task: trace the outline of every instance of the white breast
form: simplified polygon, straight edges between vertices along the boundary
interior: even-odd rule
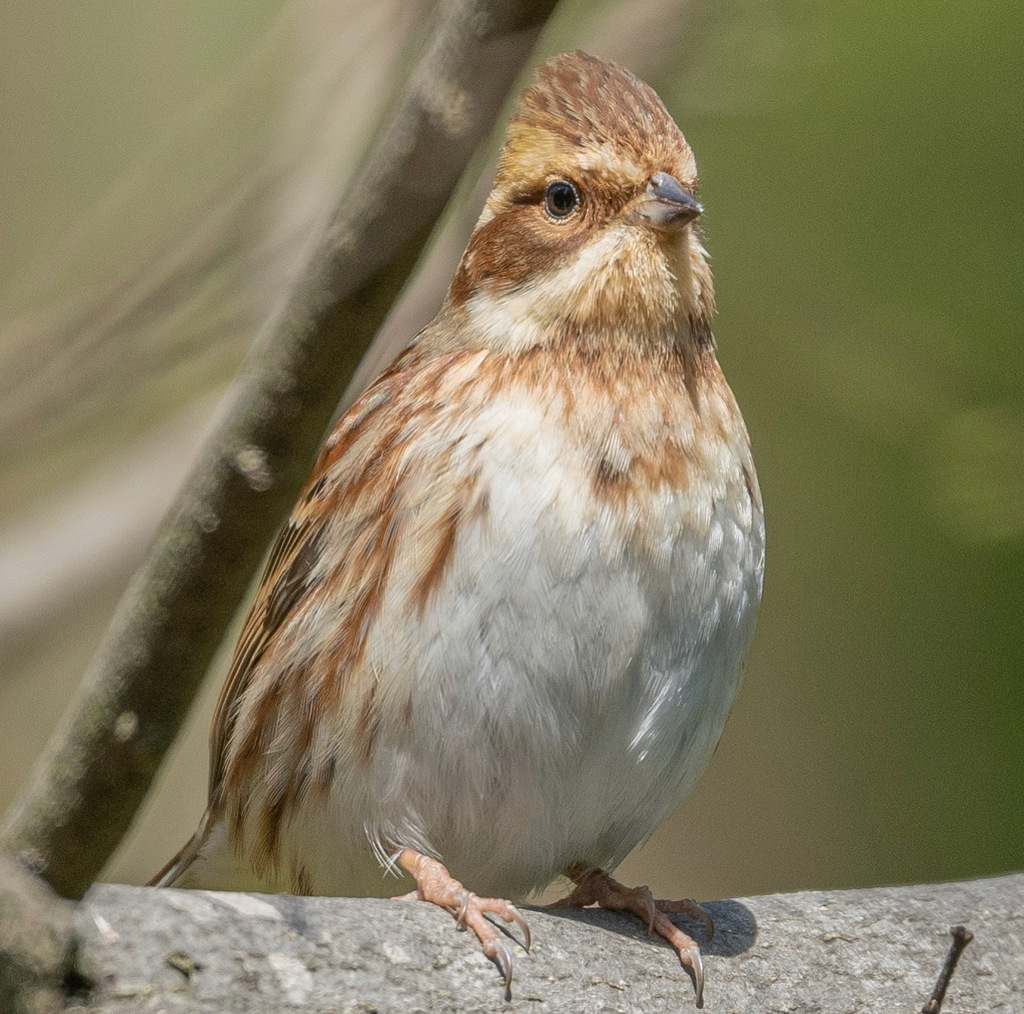
[[[761,591],[764,533],[760,504],[743,473],[750,460],[745,440],[721,444],[711,467],[695,475],[684,490],[663,488],[641,509],[625,511],[593,495],[593,459],[532,400],[514,392],[497,398],[474,422],[472,439],[461,445],[455,462],[487,490],[487,511],[461,530],[445,580],[421,617],[410,610],[403,595],[387,595],[366,655],[381,670],[383,692],[412,695],[412,716],[401,728],[381,728],[372,765],[340,782],[330,811],[297,819],[288,836],[322,892],[368,891],[367,867],[354,859],[369,838],[382,853],[400,845],[436,855],[476,893],[515,898],[548,883],[571,863],[584,861],[610,869],[660,821],[688,789],[711,757],[740,681],[742,662],[752,636]],[[414,541],[399,553],[395,567],[416,567]]]

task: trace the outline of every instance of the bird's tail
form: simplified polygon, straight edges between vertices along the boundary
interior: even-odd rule
[[[191,867],[209,837],[212,824],[210,811],[207,810],[194,834],[149,882],[146,886],[161,887],[171,887],[176,885],[179,880]]]
[[[265,880],[256,875],[245,856],[236,851],[229,840],[228,829],[224,820],[207,810],[193,836],[150,882],[148,886],[229,891],[255,891],[264,893],[280,889],[273,879]]]

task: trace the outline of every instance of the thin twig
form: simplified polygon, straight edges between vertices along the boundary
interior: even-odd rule
[[[948,987],[964,948],[973,940],[973,934],[961,924],[950,928],[953,939],[943,967],[938,978],[936,985],[930,998],[921,1009],[922,1014],[940,1014],[941,1008]]]
[[[233,407],[212,437],[163,524],[150,555],[128,589],[78,694],[3,824],[0,848],[33,866],[62,896],[79,898],[97,876],[129,826],[181,724],[269,540],[295,499],[331,413],[353,370],[410,271],[471,154],[492,123],[556,0],[449,0],[441,6],[435,27],[404,93],[338,205],[283,308],[260,337],[243,366]]]

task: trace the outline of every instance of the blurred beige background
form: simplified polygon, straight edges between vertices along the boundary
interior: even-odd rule
[[[630,64],[659,88],[697,153],[720,311],[714,331],[753,437],[768,513],[769,560],[763,616],[744,687],[711,767],[692,794],[621,872],[663,894],[706,898],[787,889],[963,877],[1024,867],[1024,585],[1024,361],[1019,353],[1024,223],[1020,184],[1024,87],[1015,50],[1024,27],[1022,10],[860,0],[840,9],[803,0],[567,3],[545,44],[549,50],[582,46]],[[432,5],[285,0],[74,5],[8,0],[0,25],[0,805],[11,800],[69,697],[254,331],[284,288],[304,235],[349,171]],[[191,832],[204,804],[207,726],[224,658],[107,878],[143,882]],[[389,326],[400,340],[433,311],[480,199],[469,186],[428,266]]]

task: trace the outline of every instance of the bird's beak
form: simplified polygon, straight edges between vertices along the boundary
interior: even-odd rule
[[[666,231],[677,231],[702,214],[703,207],[680,183],[676,178],[666,172],[658,172],[652,176],[645,193],[641,197],[636,207],[636,214],[638,219],[656,228]]]

